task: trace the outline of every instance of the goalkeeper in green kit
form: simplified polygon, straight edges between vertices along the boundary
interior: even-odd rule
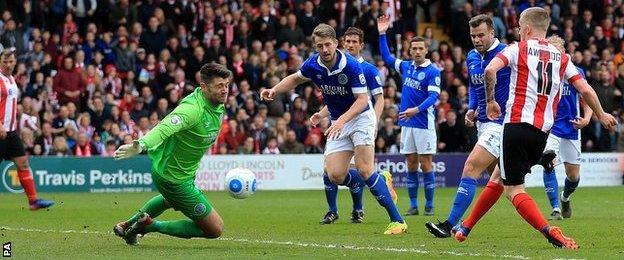
[[[216,238],[220,236],[223,230],[223,220],[203,194],[194,184],[196,171],[204,154],[214,143],[219,133],[222,118],[224,114],[224,103],[227,98],[231,72],[224,66],[214,63],[204,64],[200,71],[201,77],[200,87],[183,99],[178,106],[148,133],[131,144],[122,145],[114,154],[116,160],[127,158],[146,150],[152,163],[152,177],[155,185],[160,194],[147,201],[139,211],[129,219],[114,226],[114,233],[124,239],[128,245],[137,245],[139,235],[155,232],[183,238],[201,237]],[[191,220],[159,221],[154,219],[170,208],[180,211]]]

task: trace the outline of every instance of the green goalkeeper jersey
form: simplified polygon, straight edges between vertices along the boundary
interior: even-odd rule
[[[219,132],[225,109],[223,104],[215,106],[207,101],[199,86],[193,93],[184,98],[176,108],[156,125],[152,130],[138,140],[141,145],[146,149],[151,160],[153,173],[173,183],[180,183],[194,179],[202,157],[208,149],[214,144]]]

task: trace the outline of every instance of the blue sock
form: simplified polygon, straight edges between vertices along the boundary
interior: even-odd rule
[[[550,202],[552,209],[559,208],[558,189],[558,183],[556,177],[556,175],[554,169],[550,171],[544,171],[543,176],[543,180],[545,188],[546,194]]]
[[[473,199],[476,191],[477,181],[474,179],[467,177],[463,177],[460,181],[455,198],[453,205],[449,214],[447,220],[452,226],[455,226],[466,211]]]
[[[324,183],[325,187],[325,193],[327,202],[329,207],[329,211],[333,212],[337,212],[337,208],[336,203],[337,198],[338,186],[330,181],[329,177],[328,177],[327,173],[324,173],[323,178]]]
[[[361,210],[363,209],[362,198],[363,200],[364,186],[366,185],[359,175],[358,171],[354,168],[350,168],[349,171],[349,175],[351,175],[352,180],[358,180],[357,185],[350,186],[349,188],[350,190],[353,203],[353,210]]]
[[[408,172],[407,179],[407,185],[408,193],[410,200],[410,207],[413,208],[418,208],[418,202],[417,198],[419,185],[418,174],[417,170],[412,172]]]
[[[425,193],[426,203],[425,207],[428,208],[433,208],[433,200],[435,188],[435,176],[433,171],[429,172],[427,172],[423,173],[423,177],[425,189]]]
[[[369,178],[365,181],[367,186],[369,186],[371,192],[375,197],[380,205],[385,208],[388,213],[390,217],[391,222],[404,222],[396,206],[392,200],[390,193],[386,184],[385,178],[375,171]]]
[[[568,199],[570,195],[574,192],[578,185],[580,180],[580,177],[577,181],[573,182],[567,178],[566,177],[564,186],[563,197],[566,199]]]

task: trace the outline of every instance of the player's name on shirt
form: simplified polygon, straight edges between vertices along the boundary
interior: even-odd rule
[[[563,55],[559,52],[553,52],[549,50],[546,49],[532,48],[532,46],[528,46],[527,54],[533,56],[540,57],[541,60],[548,60],[561,61]]]

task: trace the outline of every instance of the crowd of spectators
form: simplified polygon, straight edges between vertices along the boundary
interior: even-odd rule
[[[550,32],[561,35],[567,42],[567,49],[576,65],[584,69],[605,110],[624,121],[622,92],[624,87],[624,6],[621,0],[470,1],[462,0],[415,1],[339,0],[248,0],[0,0],[0,48],[15,47],[19,57],[14,76],[21,91],[18,113],[20,134],[30,155],[75,156],[110,155],[117,147],[145,134],[197,86],[198,70],[206,62],[216,62],[225,65],[234,72],[229,99],[225,105],[227,113],[218,142],[209,153],[229,154],[323,153],[325,140],[323,133],[330,123],[326,119],[313,128],[306,119],[323,106],[322,94],[311,84],[299,86],[295,91],[279,95],[274,102],[268,104],[260,101],[258,94],[261,89],[273,86],[288,74],[293,73],[312,52],[310,34],[318,23],[329,23],[340,35],[349,25],[364,29],[366,47],[364,57],[376,65],[382,75],[385,103],[375,144],[376,153],[398,153],[401,132],[397,126],[397,112],[401,94],[400,77],[379,59],[376,17],[389,12],[395,20],[389,33],[393,52],[408,59],[405,41],[416,34],[419,20],[434,27],[420,28],[429,44],[429,58],[442,72],[442,91],[436,105],[439,152],[468,152],[476,142],[475,129],[465,127],[463,120],[468,104],[468,78],[464,55],[471,49],[468,20],[477,13],[488,13],[494,18],[496,35],[503,43],[518,41],[517,21],[520,13],[529,6],[541,6],[550,11],[552,20]],[[624,134],[621,128],[613,132],[606,131],[595,121],[582,130],[584,151],[624,151]],[[442,30],[451,41],[433,38],[434,30]]]

